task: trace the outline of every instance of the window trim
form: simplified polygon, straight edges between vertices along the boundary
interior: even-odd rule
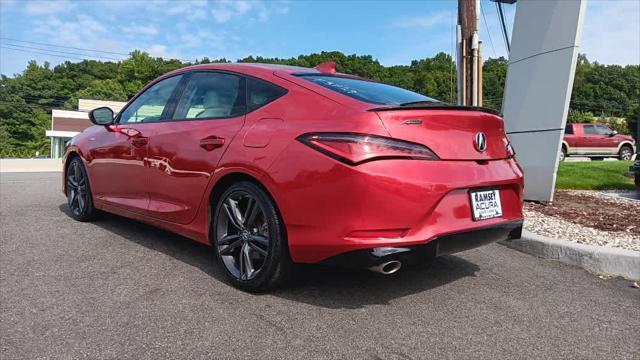
[[[140,96],[150,88],[156,84],[166,79],[176,76],[183,76],[171,95],[161,116],[161,120],[152,122],[148,122],[130,123],[135,125],[160,123],[167,122],[175,122],[198,121],[233,119],[247,115],[285,96],[289,93],[289,89],[264,79],[254,76],[238,72],[232,71],[213,69],[196,69],[178,73],[171,76],[161,77],[149,84],[131,99],[127,104],[118,114],[115,121],[116,124],[120,124],[121,114]],[[245,111],[242,113],[232,117],[173,119],[179,101],[184,93],[187,85],[194,73],[218,73],[234,75],[240,77],[242,81],[241,85],[244,89]],[[253,80],[261,81],[284,90],[281,96],[275,98],[270,101],[265,103],[260,106],[250,110],[247,104],[248,92],[247,79],[255,79]]]

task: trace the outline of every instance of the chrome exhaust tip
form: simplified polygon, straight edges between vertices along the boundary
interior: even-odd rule
[[[402,267],[402,263],[399,261],[395,260],[391,260],[369,268],[369,270],[380,273],[386,275],[392,274],[398,271]]]

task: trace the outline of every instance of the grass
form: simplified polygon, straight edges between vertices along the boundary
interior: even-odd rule
[[[556,184],[556,188],[561,189],[596,190],[631,190],[635,189],[633,179],[625,176],[632,162],[630,161],[590,161],[570,162],[566,161],[560,163],[557,176]]]

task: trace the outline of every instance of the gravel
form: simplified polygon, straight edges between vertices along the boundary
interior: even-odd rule
[[[524,228],[534,233],[576,243],[591,245],[620,248],[629,250],[640,251],[640,236],[635,232],[611,231],[606,231],[593,228],[584,224],[584,220],[576,217],[574,222],[567,219],[541,213],[545,208],[526,206],[524,211],[525,215],[525,219]],[[614,197],[605,192],[597,191],[564,191],[563,194],[582,198],[587,197],[606,201],[619,209],[636,209],[639,205],[639,201],[620,197]],[[616,216],[613,212],[603,208],[602,212]],[[624,220],[632,227],[634,223],[633,219]],[[542,211],[535,211],[538,209]]]

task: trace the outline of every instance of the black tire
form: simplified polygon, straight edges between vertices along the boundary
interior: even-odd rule
[[[227,280],[234,286],[245,291],[254,292],[264,291],[284,284],[289,279],[293,266],[289,253],[285,229],[274,202],[270,197],[260,186],[248,181],[241,181],[228,187],[220,197],[214,207],[214,214],[211,230],[213,245],[218,261]]]
[[[559,161],[561,162],[565,160],[567,155],[567,151],[566,147],[562,146],[561,151],[559,155]]]
[[[622,146],[618,154],[618,158],[621,160],[631,160],[633,156],[633,149],[631,146],[625,145],[623,146]]]
[[[602,157],[590,157],[590,160],[593,161],[602,161],[605,159]]]
[[[76,156],[69,162],[66,172],[66,182],[67,204],[70,215],[76,220],[84,222],[94,219],[96,212],[93,202],[92,194],[87,173],[82,160]]]

